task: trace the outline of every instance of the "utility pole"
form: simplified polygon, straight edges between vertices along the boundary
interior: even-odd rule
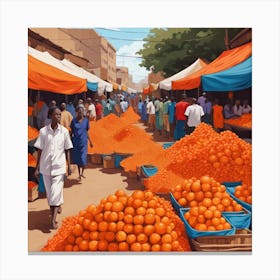
[[[225,45],[227,50],[231,49],[230,48],[229,43],[229,39],[228,28],[225,28],[225,40],[224,38],[225,42]]]

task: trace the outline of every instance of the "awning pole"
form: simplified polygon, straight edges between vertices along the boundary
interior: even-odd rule
[[[199,86],[198,89],[197,94],[198,94],[197,98],[199,98]]]

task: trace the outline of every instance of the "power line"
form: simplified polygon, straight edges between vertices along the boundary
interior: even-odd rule
[[[144,58],[136,56],[124,55],[120,55],[116,54],[116,56],[122,57],[135,58],[142,59]]]
[[[101,29],[105,30],[112,31],[120,33],[128,33],[141,34],[145,34],[149,32],[142,32],[144,31],[140,32],[142,31],[135,32],[137,31],[128,31],[118,30],[103,28],[94,28],[97,29]]]

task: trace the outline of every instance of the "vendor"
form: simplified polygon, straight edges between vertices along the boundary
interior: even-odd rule
[[[225,119],[229,119],[233,117],[234,117],[233,106],[233,104],[231,100],[229,98],[225,106],[224,107],[224,117]]]
[[[240,103],[240,101],[238,98],[235,102],[235,105],[233,107],[233,111],[234,115],[239,117],[241,116],[243,111],[243,107]]]
[[[251,112],[251,107],[248,103],[248,101],[246,98],[243,103],[242,110],[242,114],[252,113]]]

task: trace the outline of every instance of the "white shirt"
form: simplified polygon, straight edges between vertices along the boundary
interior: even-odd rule
[[[49,175],[53,176],[62,175],[66,173],[66,161],[65,150],[73,148],[69,133],[67,129],[59,124],[57,128],[54,132],[50,125],[46,126],[40,129],[39,135],[34,145],[34,146],[42,151],[40,161],[40,173],[44,175]]]
[[[90,111],[89,118],[95,118],[96,116],[96,112],[95,105],[94,104],[90,104],[88,108],[88,111]]]
[[[201,118],[204,114],[203,109],[200,105],[196,104],[194,104],[189,106],[188,106],[184,114],[188,117],[188,119],[187,123],[189,127],[194,127],[198,126],[201,122]]]
[[[233,111],[234,115],[236,115],[241,116],[243,111],[243,106],[240,105],[238,110],[236,105],[233,106]]]
[[[246,109],[243,105],[242,112],[242,114],[250,113],[251,111],[251,109],[250,104],[249,106],[248,104]]]
[[[126,101],[121,101],[120,104],[122,112],[125,112],[127,110],[128,106],[128,102]]]
[[[155,107],[152,101],[149,101],[148,105],[147,103],[147,114],[155,114]]]

